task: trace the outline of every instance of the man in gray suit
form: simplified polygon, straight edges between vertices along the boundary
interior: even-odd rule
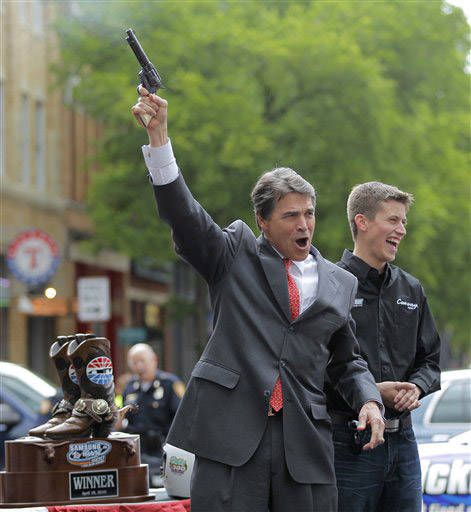
[[[331,423],[325,404],[324,381],[327,372],[341,395],[359,415],[361,430],[371,425],[372,435],[365,449],[372,449],[383,442],[382,402],[373,379],[360,355],[351,325],[350,309],[357,289],[356,278],[323,258],[311,244],[315,223],[315,192],[312,186],[291,169],[281,168],[264,174],[255,185],[252,196],[257,222],[263,234],[256,238],[250,228],[239,219],[222,230],[191,195],[177,166],[167,134],[167,102],[141,88],[139,102],[131,108],[136,119],[147,121],[149,145],[142,148],[153,186],[160,216],[172,229],[176,251],[198,271],[208,283],[213,313],[213,332],[200,359],[193,370],[187,389],[166,441],[196,454],[191,490],[192,512],[232,511],[237,512],[335,511],[337,507]]]

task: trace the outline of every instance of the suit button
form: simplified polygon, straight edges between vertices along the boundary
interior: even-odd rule
[[[267,397],[269,397],[271,394],[269,390],[265,390],[264,392],[264,396]]]
[[[286,362],[285,360],[281,360],[280,363],[281,366],[284,367],[286,366]]]

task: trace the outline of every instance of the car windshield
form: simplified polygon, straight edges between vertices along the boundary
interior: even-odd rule
[[[468,379],[453,381],[442,395],[434,411],[431,419],[431,423],[458,423],[469,424],[471,421],[471,409],[468,405],[471,400],[471,381]]]
[[[45,396],[37,391],[33,388],[25,385],[25,383],[11,376],[6,376],[4,375],[0,377],[4,391],[20,400],[26,407],[36,414],[40,412],[41,403],[45,400]]]
[[[45,380],[26,369],[16,365],[2,362],[0,365],[0,381],[2,389],[5,393],[14,397],[20,401],[29,409],[36,414],[40,412],[41,406],[45,399],[50,399],[55,395],[56,389]]]

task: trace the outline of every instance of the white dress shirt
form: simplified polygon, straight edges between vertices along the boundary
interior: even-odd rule
[[[302,261],[292,261],[292,264],[289,268],[289,272],[295,281],[300,294],[300,314],[302,314],[308,307],[312,305],[316,298],[318,287],[318,279],[317,262],[315,258],[312,254],[308,254],[307,258]]]
[[[142,146],[142,150],[147,168],[152,182],[155,186],[160,186],[168,184],[177,179],[179,170],[174,156],[170,138],[165,145],[158,147],[151,147],[147,145]]]

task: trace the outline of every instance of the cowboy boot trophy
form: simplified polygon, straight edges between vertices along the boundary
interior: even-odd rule
[[[63,399],[56,403],[52,410],[52,418],[45,423],[34,428],[29,431],[29,435],[40,437],[44,436],[46,430],[62,423],[71,415],[74,405],[81,393],[76,376],[75,371],[67,355],[68,346],[72,343],[76,343],[76,338],[94,337],[94,334],[78,334],[69,336],[58,336],[56,341],[52,345],[50,349],[49,356],[53,361],[57,371],[63,392]]]
[[[106,437],[110,434],[117,419],[117,412],[114,402],[114,388],[110,343],[108,339],[100,337],[94,337],[69,345],[67,354],[76,372],[81,392],[80,398],[76,401],[71,416],[62,423],[47,430],[45,434],[47,438],[58,439],[67,439],[79,437]]]

